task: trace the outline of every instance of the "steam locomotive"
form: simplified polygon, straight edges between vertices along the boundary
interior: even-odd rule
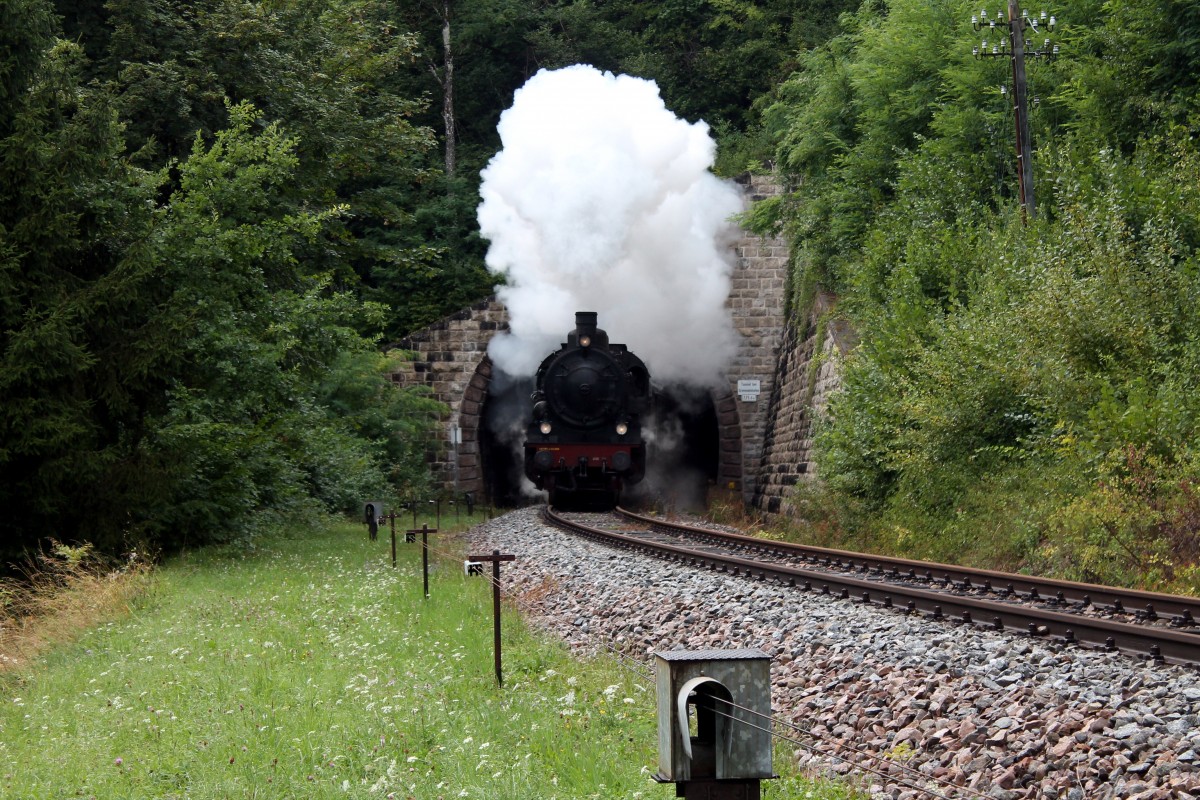
[[[646,447],[642,435],[642,421],[651,411],[653,393],[648,372],[642,360],[628,350],[626,345],[609,343],[607,332],[597,327],[597,312],[576,312],[576,326],[560,349],[545,358],[536,373],[536,388],[532,396],[532,419],[527,429],[524,450],[524,473],[538,488],[548,491],[550,505],[559,508],[612,508],[624,487],[638,483],[645,475]]]

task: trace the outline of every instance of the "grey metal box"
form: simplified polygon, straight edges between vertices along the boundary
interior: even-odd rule
[[[663,651],[655,653],[658,708],[659,780],[670,782],[705,780],[763,779],[773,777],[772,762],[770,656],[756,648],[735,650]]]

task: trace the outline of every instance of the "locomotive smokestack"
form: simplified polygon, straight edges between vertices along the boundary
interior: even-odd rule
[[[608,345],[608,336],[605,330],[598,329],[598,312],[576,311],[576,328],[568,337],[569,343],[586,346],[593,345],[603,347]]]
[[[597,328],[598,312],[576,311],[576,333],[580,335],[586,335],[593,336]]]

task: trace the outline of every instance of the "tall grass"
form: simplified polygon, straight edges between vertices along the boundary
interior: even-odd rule
[[[88,631],[77,643],[45,655],[44,666],[5,677],[0,720],[0,786],[4,797],[467,797],[512,798],[585,796],[576,787],[591,787],[596,797],[637,797],[655,789],[648,776],[654,738],[651,692],[628,675],[597,664],[574,664],[561,649],[529,636],[508,614],[504,634],[507,644],[506,687],[498,689],[493,674],[490,592],[485,580],[465,578],[453,562],[436,562],[429,601],[422,598],[419,548],[401,545],[399,568],[391,569],[386,536],[367,544],[361,526],[341,525],[318,536],[271,539],[250,552],[206,551],[174,561],[158,571],[158,592],[126,618]]]
[[[100,621],[127,612],[132,599],[144,593],[150,584],[148,563],[132,555],[125,563],[116,564],[95,555],[90,545],[74,546],[53,542],[49,551],[37,555],[24,566],[22,579],[8,578],[0,579],[0,674],[21,668],[49,648],[71,640]]]

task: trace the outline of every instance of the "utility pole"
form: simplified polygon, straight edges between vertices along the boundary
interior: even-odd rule
[[[1028,50],[1025,33],[1027,28],[1036,33],[1041,27],[1050,32],[1056,27],[1056,19],[1042,11],[1039,17],[1031,18],[1019,6],[1019,0],[1008,0],[1008,21],[1004,20],[1000,11],[990,20],[985,9],[972,18],[972,26],[977,32],[985,28],[993,32],[998,27],[1009,29],[1008,41],[1001,39],[999,45],[993,44],[989,52],[987,40],[983,40],[980,47],[973,48],[973,53],[977,59],[996,57],[1010,57],[1012,66],[1014,114],[1018,182],[1018,195],[1024,222],[1036,218],[1036,207],[1033,178],[1032,147],[1029,123],[1029,108],[1026,72],[1026,58],[1045,58],[1051,61],[1057,57],[1059,48],[1046,39],[1041,49]]]
[[[1008,5],[1009,20],[1015,21],[1010,26],[1012,57],[1015,130],[1018,166],[1019,201],[1028,219],[1036,219],[1036,206],[1033,188],[1032,151],[1028,115],[1028,94],[1025,67],[1024,38],[1024,23],[1017,0],[1009,0]]]

